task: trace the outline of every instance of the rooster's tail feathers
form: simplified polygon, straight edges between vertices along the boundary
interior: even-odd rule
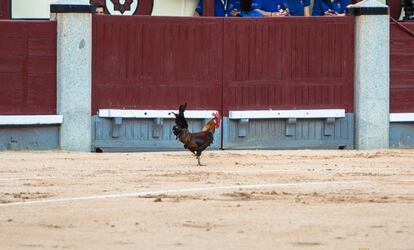
[[[183,104],[185,105],[180,105],[179,108],[179,115],[182,115],[184,118],[184,112],[187,106],[187,103]]]
[[[187,104],[186,102],[184,105],[180,105],[179,108],[179,114],[173,113],[175,116],[175,120],[176,126],[174,126],[175,130],[182,129],[188,129],[188,124],[186,119],[184,115],[184,112],[186,108]]]

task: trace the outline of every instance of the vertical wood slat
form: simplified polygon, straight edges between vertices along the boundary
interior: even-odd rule
[[[10,10],[10,0],[0,0],[0,20],[3,19],[10,19],[11,15]]]
[[[215,14],[214,6],[215,4],[215,0],[204,0],[203,3],[203,16],[214,16]]]

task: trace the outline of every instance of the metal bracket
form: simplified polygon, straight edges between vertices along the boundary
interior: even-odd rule
[[[13,139],[11,139],[8,143],[7,149],[10,150],[15,151],[19,149],[19,142],[17,140]]]
[[[93,140],[96,140],[101,134],[102,136],[102,121],[99,119],[95,120],[95,121],[93,125],[94,125],[93,132],[94,130],[93,136]]]
[[[238,121],[238,136],[241,137],[246,137],[248,135],[249,129],[249,119],[247,119],[243,118]]]
[[[153,130],[152,137],[155,138],[160,138],[162,134],[163,126],[163,118],[154,118],[153,121]]]
[[[298,118],[288,118],[286,122],[286,126],[285,135],[288,136],[294,136],[295,134],[297,119]]]
[[[112,120],[112,137],[114,138],[118,138],[119,136],[119,131],[122,124],[123,118],[121,117],[114,117]]]
[[[335,125],[334,127],[335,123],[335,118],[333,117],[328,117],[330,118],[326,118],[324,124],[324,135],[326,136],[330,136],[334,135]]]

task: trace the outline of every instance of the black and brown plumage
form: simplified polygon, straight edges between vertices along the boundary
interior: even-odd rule
[[[187,102],[183,105],[180,105],[178,114],[174,113],[175,117],[175,122],[177,124],[173,126],[172,130],[177,139],[184,144],[184,148],[192,152],[196,157],[199,166],[201,166],[200,158],[203,151],[213,143],[215,129],[220,127],[221,118],[220,113],[216,112],[212,114],[213,118],[206,123],[202,128],[201,131],[192,133],[188,129],[188,123],[184,115],[187,106]]]

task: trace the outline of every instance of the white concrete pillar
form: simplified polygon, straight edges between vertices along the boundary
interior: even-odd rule
[[[347,8],[347,14],[355,17],[355,69],[354,92],[355,122],[355,145],[356,149],[366,150],[373,149],[387,149],[389,146],[389,101],[389,40],[390,35],[389,28],[389,15],[388,6],[373,0],[365,0]]]
[[[91,66],[92,62],[92,14],[95,8],[89,4],[89,0],[60,0],[50,6],[51,18],[55,18],[57,22],[57,113],[63,116],[63,122],[60,129],[60,146],[62,150],[91,152],[91,92],[92,70]]]

